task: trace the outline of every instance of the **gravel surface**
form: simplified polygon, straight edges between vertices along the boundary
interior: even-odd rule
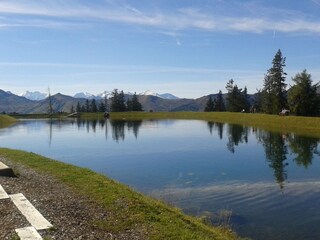
[[[13,168],[16,173],[18,173],[18,177],[14,178],[0,176],[0,183],[6,192],[9,194],[23,193],[25,196],[48,221],[54,226],[52,229],[39,231],[43,238],[48,239],[100,239],[145,239],[137,231],[131,230],[118,234],[113,234],[94,226],[94,222],[108,218],[108,212],[100,207],[95,203],[85,197],[75,193],[67,186],[53,178],[39,173],[20,165],[16,165],[4,158],[0,158],[0,161]],[[9,199],[0,200],[0,239],[16,239],[15,229],[18,228],[30,226],[25,218]]]

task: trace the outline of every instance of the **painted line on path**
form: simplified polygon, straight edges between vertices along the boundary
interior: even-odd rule
[[[1,185],[0,186],[0,199],[7,199],[10,197],[8,195]]]
[[[15,230],[18,235],[20,239],[21,240],[42,240],[43,238],[41,236],[34,227],[24,227],[26,228],[15,229]]]
[[[53,227],[42,215],[25,197],[22,193],[18,193],[18,194],[9,195],[11,199],[16,206],[20,211],[26,218],[33,227],[37,230],[47,229]]]

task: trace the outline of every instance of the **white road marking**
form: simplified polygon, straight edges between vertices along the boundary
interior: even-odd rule
[[[10,197],[8,195],[1,185],[0,186],[0,199],[7,199]]]
[[[9,195],[11,199],[16,206],[25,217],[36,230],[48,229],[49,228],[53,226],[42,216],[42,215],[25,197],[22,193],[18,193],[18,194]]]
[[[18,235],[20,239],[21,240],[42,240],[43,238],[41,236],[34,227],[24,227],[26,228],[15,229],[15,230]]]

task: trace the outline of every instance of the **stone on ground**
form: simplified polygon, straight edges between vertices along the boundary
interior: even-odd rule
[[[13,177],[15,177],[15,175],[12,169],[13,168],[8,167],[8,166],[1,162],[0,163],[0,176]]]

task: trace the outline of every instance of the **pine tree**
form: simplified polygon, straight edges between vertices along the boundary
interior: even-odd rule
[[[99,112],[106,112],[106,108],[104,102],[102,101],[100,101],[98,109]]]
[[[135,92],[131,100],[132,107],[132,111],[143,111],[143,109],[141,103],[140,103],[136,94],[136,92]]]
[[[97,108],[96,101],[94,98],[91,100],[90,107],[90,112],[97,112]]]
[[[90,108],[89,101],[90,100],[86,99],[85,108],[85,112],[90,112]]]
[[[243,108],[247,113],[250,109],[250,105],[249,96],[247,92],[247,88],[245,85],[245,87],[241,94],[242,98],[242,106]]]
[[[224,101],[223,97],[222,92],[220,89],[219,92],[215,100],[214,101],[214,107],[215,105],[214,111],[216,111],[221,112],[226,110]]]
[[[282,56],[280,48],[274,57],[272,63],[272,67],[268,70],[264,80],[264,87],[262,93],[262,98],[263,110],[267,113],[278,114],[283,108],[287,107],[286,87],[285,80],[287,75],[284,71],[285,63],[286,58]]]
[[[317,91],[318,84],[312,85],[311,75],[307,73],[307,70],[305,70],[301,73],[296,74],[294,78],[292,79],[295,84],[288,92],[288,100],[291,112],[297,115],[306,116],[315,116],[319,115],[319,97]]]
[[[122,90],[119,94],[119,111],[122,112],[126,111],[127,109],[126,110],[125,98],[124,93]]]
[[[128,112],[129,111],[133,111],[133,107],[131,99],[127,99],[126,103],[127,107]]]
[[[257,91],[254,95],[254,99],[252,107],[250,110],[250,112],[254,113],[256,112],[260,112],[262,109],[262,91],[259,89],[257,89]]]
[[[244,91],[240,88],[235,84],[233,79],[232,79],[230,80],[229,80],[226,86],[227,92],[228,90],[227,99],[227,110],[231,112],[239,112],[244,110],[248,111],[249,107],[248,106],[248,99],[246,91],[246,87]]]
[[[206,112],[210,112],[214,111],[215,105],[214,107],[214,103],[211,96],[209,96],[209,97],[206,104],[204,111]]]
[[[86,112],[86,107],[87,106],[83,105],[82,104],[80,112]]]
[[[78,100],[76,108],[76,112],[79,112],[77,113],[81,112],[81,107],[79,102]]]
[[[120,92],[120,94],[116,88],[112,93],[111,101],[111,111],[114,112],[122,112],[126,111],[125,99],[123,91]]]

